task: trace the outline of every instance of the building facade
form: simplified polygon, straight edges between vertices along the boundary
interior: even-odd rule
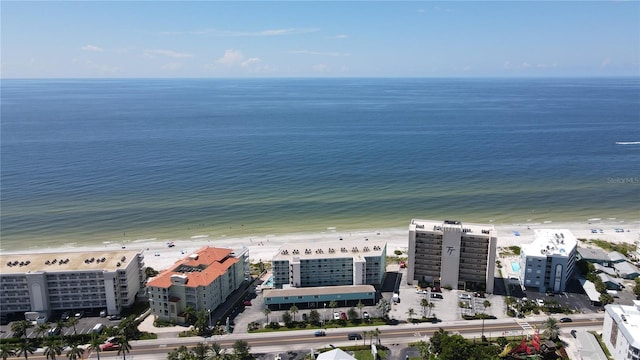
[[[454,289],[465,289],[482,290],[490,293],[493,292],[497,236],[494,225],[464,224],[458,221],[446,221],[421,220],[413,219],[409,227],[409,237],[407,283],[411,285],[423,282],[433,286],[450,287]]]
[[[339,241],[308,245],[294,244],[286,244],[282,246],[272,260],[272,269],[275,288],[280,289],[284,287],[309,287],[359,285],[378,285],[382,283],[386,267],[386,242],[377,240],[362,240],[358,241]]]
[[[172,321],[176,323],[185,323],[185,308],[190,307],[196,311],[212,311],[225,302],[228,296],[242,285],[249,273],[249,255],[247,247],[237,252],[230,249],[207,247],[203,247],[194,253],[177,262],[171,267],[148,281],[147,290],[152,315],[163,321]]]
[[[548,291],[559,292],[565,291],[566,284],[574,274],[577,251],[577,240],[573,234],[567,229],[536,229],[534,241],[531,244],[521,247],[519,282],[525,288],[535,288],[542,292]]]
[[[610,304],[605,306],[605,314],[602,333],[602,340],[614,359],[619,359],[640,360],[640,300],[634,300],[632,305],[624,305]]]
[[[26,312],[36,312],[50,315],[54,312],[70,310],[89,310],[106,309],[109,314],[117,314],[124,308],[133,305],[137,295],[142,295],[144,288],[144,257],[141,252],[131,251],[96,251],[79,253],[74,252],[25,254],[3,254],[0,258],[0,315],[5,316],[14,316]]]

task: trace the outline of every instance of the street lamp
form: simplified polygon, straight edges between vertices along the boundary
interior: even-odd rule
[[[326,305],[327,305],[325,301],[324,305],[323,316],[323,328],[324,326],[324,325],[326,321]]]
[[[209,327],[210,329],[212,325],[211,322],[211,309],[207,309],[209,321]]]

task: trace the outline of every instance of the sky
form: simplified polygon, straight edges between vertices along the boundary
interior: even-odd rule
[[[42,2],[2,0],[0,4],[1,35],[0,52],[0,78],[149,78],[308,77],[527,77],[640,76],[640,1],[392,1],[232,1],[46,1]]]

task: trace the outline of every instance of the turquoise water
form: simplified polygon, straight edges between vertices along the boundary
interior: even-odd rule
[[[520,269],[520,267],[519,263],[515,262],[511,262],[511,265],[512,269],[515,273],[519,273]]]
[[[264,287],[273,287],[274,285],[274,280],[273,276],[271,276],[261,285]]]
[[[171,240],[205,234],[216,237],[327,231],[331,226],[341,230],[406,228],[411,218],[458,219],[465,221],[503,223],[581,221],[595,217],[640,220],[640,145],[616,145],[616,141],[639,141],[640,81],[636,78],[607,79],[339,79],[107,80],[2,80],[1,85],[0,158],[0,234],[3,249],[53,246],[72,242],[86,244],[152,238]]]

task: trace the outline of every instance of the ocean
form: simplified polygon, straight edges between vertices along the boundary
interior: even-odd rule
[[[507,79],[347,78],[339,79],[237,79],[1,80],[0,161],[0,234],[3,250],[141,239],[180,239],[205,234],[213,237],[275,234],[406,227],[412,218],[504,223],[585,220],[595,217],[634,221],[640,220],[640,142],[640,107],[640,78]]]

